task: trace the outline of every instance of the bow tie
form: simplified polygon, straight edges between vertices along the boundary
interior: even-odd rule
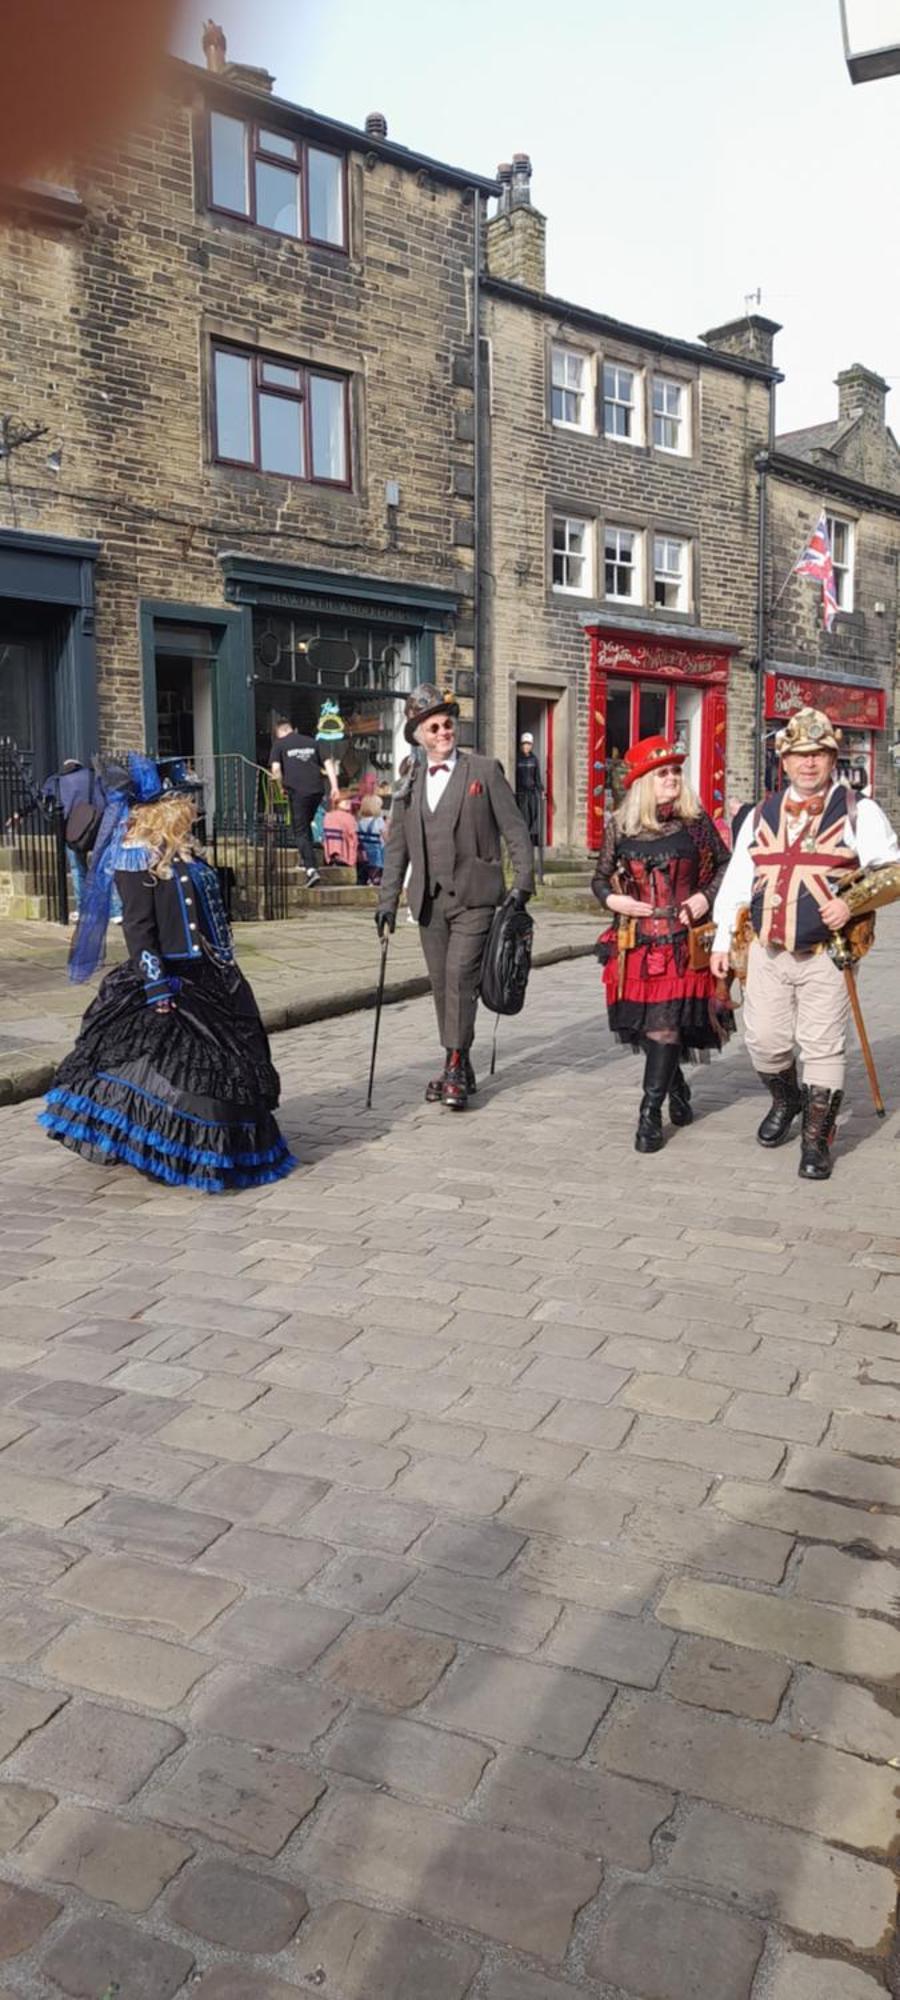
[[[798,817],[804,814],[811,818],[818,818],[824,809],[825,801],[825,794],[799,799],[788,797],[785,802],[787,813],[793,817]]]
[[[447,762],[434,765],[429,765],[428,770],[428,775],[431,776],[443,771],[449,772],[451,767]]]

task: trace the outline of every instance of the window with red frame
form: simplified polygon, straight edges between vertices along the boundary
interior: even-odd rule
[[[272,356],[216,344],[213,349],[213,453],[218,461],[251,467],[263,472],[324,484],[349,486],[348,378]]]
[[[345,182],[343,156],[277,130],[214,111],[210,116],[209,164],[210,207],[246,219],[263,228],[299,239],[343,249],[346,245]]]

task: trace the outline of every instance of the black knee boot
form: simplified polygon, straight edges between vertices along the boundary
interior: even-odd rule
[[[678,1046],[648,1040],[645,1044],[646,1057],[641,1105],[634,1148],[643,1154],[660,1150],[664,1143],[662,1127],[662,1109],[672,1081],[672,1074],[678,1063]]]
[[[694,1116],[691,1103],[691,1091],[681,1066],[677,1064],[673,1073],[669,1088],[669,1111],[672,1124],[677,1127],[683,1127],[692,1123]]]
[[[758,1142],[765,1147],[776,1147],[788,1139],[795,1119],[804,1107],[795,1062],[789,1069],[775,1073],[759,1074],[761,1080],[771,1093],[772,1105],[760,1124],[757,1133]]]

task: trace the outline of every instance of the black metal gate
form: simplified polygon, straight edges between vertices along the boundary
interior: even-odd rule
[[[31,757],[8,738],[0,740],[0,882],[5,890],[6,915],[42,918],[66,925],[69,917],[69,883],[63,817],[56,807],[42,802],[34,780]]]

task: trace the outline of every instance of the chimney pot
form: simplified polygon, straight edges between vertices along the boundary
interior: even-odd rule
[[[381,112],[372,112],[365,117],[365,131],[368,136],[386,140],[388,134],[388,127],[386,117]]]
[[[203,23],[202,46],[208,70],[214,73],[221,74],[225,68],[227,47],[225,33],[220,25],[209,19]]]
[[[531,205],[530,184],[532,173],[532,166],[530,155],[520,152],[513,154],[511,182],[511,206],[516,207],[526,207]]]

